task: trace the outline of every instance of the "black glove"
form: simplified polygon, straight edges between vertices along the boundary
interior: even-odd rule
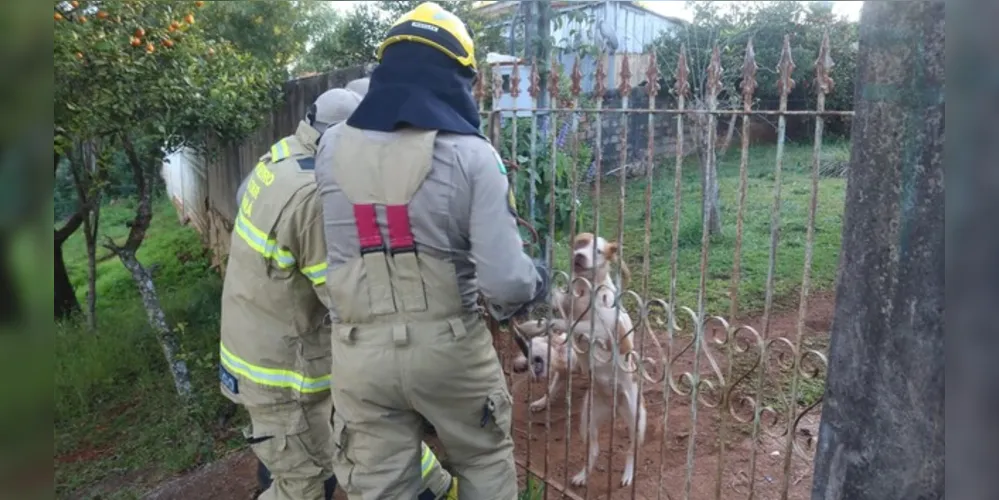
[[[540,280],[536,289],[535,294],[529,305],[538,304],[536,303],[547,301],[549,292],[550,292],[551,274],[546,262],[539,259],[533,259],[534,266],[539,275]]]
[[[538,274],[539,278],[534,295],[530,301],[519,308],[512,316],[515,317],[527,314],[532,306],[537,304],[547,302],[550,289],[550,283],[551,279],[550,272],[547,265],[543,260],[537,259],[533,259],[534,266]]]
[[[540,302],[547,301],[550,288],[550,275],[546,263],[535,258],[533,262],[538,275],[538,279],[533,296],[527,303],[523,304],[519,307],[511,314],[508,309],[504,310],[493,304],[486,301],[485,305],[488,313],[497,321],[504,326],[511,318],[523,315],[529,311],[530,307]]]

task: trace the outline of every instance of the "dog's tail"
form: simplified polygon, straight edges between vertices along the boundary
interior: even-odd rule
[[[631,274],[629,269],[626,263],[624,258],[619,258],[619,263],[621,275],[621,291],[627,290],[631,280]]]

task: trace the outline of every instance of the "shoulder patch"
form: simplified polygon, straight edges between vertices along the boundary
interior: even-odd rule
[[[314,157],[305,157],[297,160],[298,165],[301,170],[312,171],[315,169],[315,161]]]
[[[493,152],[497,162],[499,170],[503,175],[507,175],[507,170],[504,164],[502,159],[497,151],[493,147]]]

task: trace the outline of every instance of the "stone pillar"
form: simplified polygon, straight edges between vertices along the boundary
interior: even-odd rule
[[[816,457],[812,500],[920,500],[944,498],[944,167],[944,11],[943,2],[913,2],[865,2],[861,16],[852,143],[835,314],[831,330],[828,379]]]

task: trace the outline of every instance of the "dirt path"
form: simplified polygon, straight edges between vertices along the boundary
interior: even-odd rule
[[[689,400],[674,394],[669,398],[668,429],[664,434],[662,423],[667,414],[661,387],[646,384],[644,391],[648,414],[648,428],[644,446],[639,450],[634,487],[634,499],[682,498],[686,482],[687,455],[690,435],[694,434],[694,466],[690,480],[690,498],[695,500],[715,498],[720,459],[722,463],[720,497],[726,499],[748,498],[751,476],[757,499],[778,498],[784,471],[784,438],[763,433],[755,449],[755,474],[750,475],[753,444],[746,426],[736,427],[732,418],[726,414],[725,453],[719,453],[718,412],[698,404],[697,427],[690,426],[692,409]],[[578,434],[579,406],[585,392],[586,380],[573,381],[573,406],[568,443],[566,447],[566,404],[564,400],[552,404],[551,413],[531,413],[527,408],[529,395],[533,400],[541,395],[544,385],[530,383],[520,374],[510,378],[516,404],[514,431],[518,460],[540,474],[547,470],[548,476],[563,484],[583,465],[585,454],[584,444]],[[243,450],[179,476],[161,482],[140,497],[153,500],[249,500],[256,488],[256,459],[249,450]],[[610,432],[602,431],[601,454],[590,482],[589,497],[632,498],[632,487],[622,488],[618,483],[627,450],[627,426],[619,420],[614,427],[612,448]],[[824,348],[833,312],[833,295],[817,294],[809,303],[810,314],[806,324],[806,337]],[[810,497],[811,463],[794,455],[790,469],[790,500],[803,500]],[[771,335],[794,339],[798,313],[791,311],[776,315],[771,322]],[[806,438],[817,436],[820,407],[803,417],[796,431]],[[674,364],[675,370],[691,370],[693,358],[691,351],[681,354]],[[760,329],[759,317],[739,322]],[[134,487],[146,481],[136,477],[122,485]],[[723,352],[712,350],[716,361],[725,361]],[[702,375],[711,377],[711,372],[702,361]],[[588,493],[578,488],[570,489],[583,497]],[[646,342],[647,353],[651,353],[652,343]],[[103,493],[111,493],[114,489],[103,487]],[[442,450],[437,450],[442,459],[447,460]],[[336,499],[345,500],[340,491]]]

